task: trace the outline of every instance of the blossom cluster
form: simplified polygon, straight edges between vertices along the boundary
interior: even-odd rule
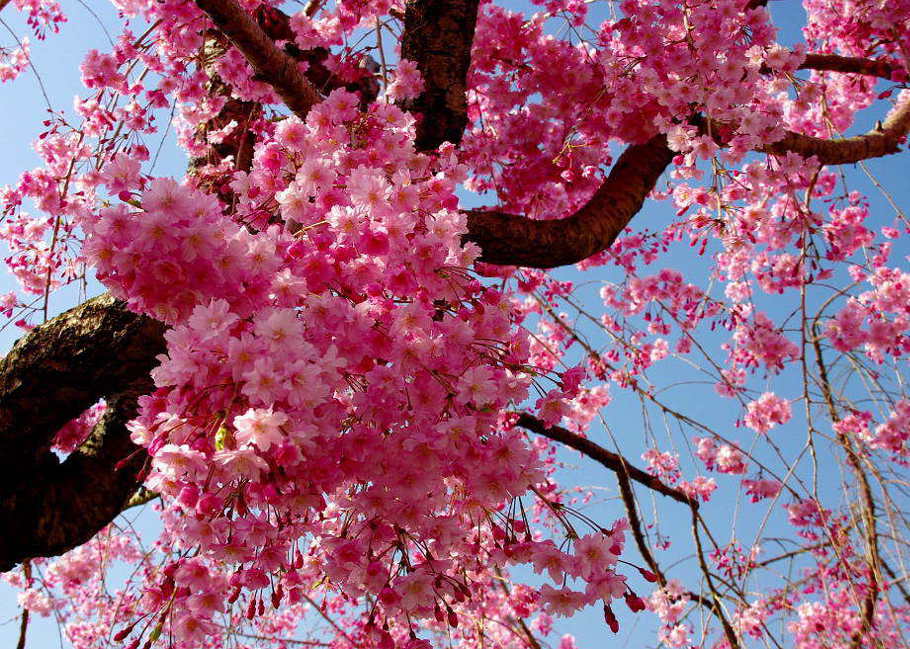
[[[149,458],[143,485],[155,495],[164,530],[151,553],[114,526],[62,557],[7,576],[27,611],[61,617],[77,649],[120,643],[128,647],[219,647],[256,638],[287,638],[307,615],[333,620],[345,647],[429,649],[428,633],[467,648],[530,646],[555,631],[554,619],[597,604],[615,632],[626,609],[657,614],[659,641],[673,648],[772,637],[772,621],[784,620],[798,649],[894,644],[909,616],[883,580],[874,526],[834,489],[818,494],[820,437],[853,472],[907,466],[910,414],[900,366],[910,349],[910,278],[897,261],[906,226],[901,213],[884,226],[871,202],[815,157],[771,152],[786,137],[838,138],[853,126],[859,111],[889,99],[892,113],[907,105],[910,1],[806,0],[806,45],[782,46],[767,8],[738,0],[622,0],[597,24],[591,2],[540,0],[529,15],[488,2],[480,4],[466,94],[468,125],[461,143],[419,152],[413,143],[421,115],[406,111],[428,86],[420,63],[385,51],[407,6],[388,0],[317,2],[280,22],[279,1],[245,0],[237,5],[281,45],[325,97],[306,114],[288,115],[279,95],[194,3],[175,0],[113,0],[118,13],[143,25],[141,37],[128,26],[105,48],[89,50],[79,69],[87,94],[74,102],[75,120],[51,113],[34,148],[42,163],[0,192],[5,263],[29,298],[44,298],[90,273],[132,309],[167,323],[166,349],[129,431]],[[545,221],[599,209],[612,218],[632,182],[603,206],[598,193],[618,148],[650,141],[663,133],[674,161],[652,192],[676,217],[625,235],[577,266],[596,280],[598,298],[578,301],[590,284],[543,271],[483,264],[463,205],[466,192],[497,194],[497,211]],[[575,438],[605,445],[598,428],[632,399],[643,410],[643,431],[611,433],[624,462],[645,461],[635,480],[691,510],[704,583],[725,592],[698,594],[656,568],[672,541],[624,492],[627,517],[604,526],[573,508],[593,502],[595,490],[559,487],[566,454],[517,426],[519,409]],[[749,516],[766,506],[758,535],[787,530],[797,544],[799,578],[752,596],[759,544],[698,534],[712,515],[729,529],[730,501],[714,495],[731,484],[741,489]],[[192,159],[183,178],[156,175],[149,143],[167,112],[178,143]],[[801,69],[808,53],[870,58],[891,78]],[[63,456],[83,444],[105,409],[100,403],[57,432],[52,448]],[[13,0],[40,39],[64,21],[56,0]],[[655,591],[640,598],[623,566],[628,528],[651,570],[638,570]],[[12,80],[28,66],[28,40],[2,56],[0,81]],[[138,568],[109,601],[103,567],[121,560]],[[701,636],[688,614],[697,605],[718,618]],[[507,571],[522,564],[541,577],[537,587],[515,582]],[[0,305],[8,317],[29,303],[10,293]],[[574,637],[564,635],[559,649],[575,649]],[[856,374],[832,379],[848,362]]]

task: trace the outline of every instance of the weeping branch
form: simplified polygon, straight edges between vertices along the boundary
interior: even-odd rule
[[[698,523],[698,502],[677,489],[667,485],[654,476],[629,464],[623,456],[609,451],[589,440],[559,426],[548,427],[535,417],[527,413],[520,413],[517,425],[579,451],[584,455],[598,462],[616,474],[621,498],[627,513],[631,532],[637,548],[650,571],[654,573],[661,587],[667,585],[667,578],[650,549],[644,534],[644,528],[635,499],[631,481],[637,482],[656,492],[670,497],[688,506],[691,512],[700,565],[712,595],[711,599],[689,592],[687,597],[710,610],[721,624],[728,643],[734,649],[740,649],[741,645],[723,610],[719,595],[712,582],[709,569],[705,562],[697,527]]]

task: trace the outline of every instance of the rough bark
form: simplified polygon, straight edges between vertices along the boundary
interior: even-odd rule
[[[86,542],[113,520],[122,510],[140,484],[139,476],[147,457],[144,450],[132,444],[126,425],[137,414],[137,397],[154,389],[151,380],[146,376],[133,382],[115,396],[109,398],[107,410],[86,441],[62,462],[49,450],[29,466],[27,471],[19,470],[16,482],[5,480],[0,491],[0,527],[4,532],[0,537],[0,572],[12,569],[17,563],[33,557],[58,555]]]
[[[665,136],[659,134],[644,144],[630,145],[615,163],[608,177],[587,203],[574,214],[566,218],[550,220],[536,220],[492,210],[474,210],[468,212],[468,232],[466,239],[479,245],[482,250],[481,261],[493,264],[549,268],[575,263],[608,248],[637,212],[663,172],[675,155],[667,146]]]
[[[468,121],[466,95],[468,70],[478,11],[479,0],[409,0],[406,4],[401,49],[402,58],[414,61],[423,77],[425,88],[419,97],[406,105],[407,109],[419,114],[415,143],[419,151],[433,150],[445,141],[459,144]]]
[[[0,364],[0,529],[5,530],[0,542],[0,571],[26,558],[60,553],[85,541],[114,518],[137,485],[137,473],[144,456],[117,469],[118,464],[137,449],[130,441],[123,425],[135,415],[135,398],[152,387],[148,374],[156,362],[156,356],[164,351],[164,325],[150,318],[134,314],[109,295],[101,295],[40,326],[18,342]],[[61,463],[50,448],[57,430],[102,398],[107,399],[110,409],[86,443]]]
[[[164,351],[163,325],[153,319],[133,313],[122,303],[106,293],[83,304],[38,327],[17,342],[0,364],[0,483],[22,467],[31,465],[49,449],[54,436],[62,426],[102,398],[114,395],[137,378],[147,375],[155,363],[155,356]]]
[[[290,56],[278,48],[265,32],[248,13],[233,0],[196,0],[196,4],[205,12],[221,32],[225,34],[245,57],[260,79],[270,84],[292,112],[303,120],[311,108],[322,100],[319,93],[300,72],[297,62]]]
[[[873,158],[898,153],[910,129],[910,101],[905,101],[903,105],[893,110],[881,125],[864,134],[841,139],[826,139],[790,132],[777,142],[761,149],[766,153],[783,154],[790,152],[806,157],[815,156],[821,164],[828,165],[849,164]]]

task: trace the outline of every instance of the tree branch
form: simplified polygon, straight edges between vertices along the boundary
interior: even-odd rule
[[[467,78],[479,4],[479,0],[409,0],[406,4],[401,49],[402,58],[414,61],[424,80],[425,89],[419,97],[406,105],[407,109],[422,114],[417,124],[416,147],[422,151],[433,150],[446,140],[458,145],[468,121],[466,100]]]
[[[491,264],[549,268],[576,263],[608,248],[631,219],[641,208],[644,201],[675,154],[667,146],[665,137],[659,134],[643,144],[630,145],[616,162],[606,180],[587,203],[574,214],[566,218],[551,220],[537,220],[493,210],[468,210],[468,233],[465,238],[479,245],[483,251],[479,260]]]
[[[848,164],[899,152],[901,144],[910,130],[910,101],[905,101],[889,114],[880,128],[876,128],[862,135],[841,139],[827,139],[789,132],[781,140],[760,149],[766,153],[783,154],[790,152],[806,157],[815,156],[821,164],[827,165]]]
[[[637,211],[674,155],[663,136],[657,136],[643,144],[630,146],[619,159],[605,182],[584,207],[571,217],[550,221],[541,221],[490,210],[468,211],[468,240],[476,243],[484,250],[480,260],[492,264],[548,268],[575,263],[609,247]],[[458,142],[467,120],[464,93],[477,10],[477,0],[413,0],[409,3],[402,55],[415,57],[426,77],[427,89],[421,102],[426,115],[423,135],[418,134],[418,148],[433,148],[445,139]],[[308,99],[300,106],[301,93],[315,91],[302,75],[291,58],[279,50],[252,18],[233,1],[197,0],[198,4],[239,49],[264,80],[270,83],[298,116],[302,116],[319,98]]]
[[[894,75],[903,69],[885,60],[875,60],[859,57],[853,57],[828,54],[810,54],[806,55],[804,62],[800,65],[799,69],[819,71],[828,71],[844,73],[852,73],[880,77],[887,80],[892,80]]]
[[[155,356],[165,350],[163,335],[164,325],[152,319],[129,311],[123,303],[104,293],[36,328],[17,342],[0,364],[0,485],[4,484],[4,477],[16,474],[22,466],[29,466],[49,449],[57,431],[100,399],[116,394],[137,378],[147,375],[155,364]]]
[[[0,572],[27,558],[60,553],[86,541],[115,517],[137,485],[137,475],[146,457],[143,452],[124,462],[136,449],[124,425],[136,415],[136,398],[154,388],[148,375],[156,362],[156,356],[165,351],[164,324],[128,311],[123,303],[106,294],[87,302],[38,327],[17,343],[0,364],[0,530]],[[58,429],[103,397],[109,408],[87,441],[63,462],[49,449]]]
[[[287,54],[278,48],[251,16],[233,0],[196,0],[196,4],[203,10],[217,27],[225,34],[244,56],[260,78],[271,85],[292,112],[303,120],[311,108],[322,100],[317,91],[300,72],[297,62]]]
[[[622,456],[608,450],[588,439],[559,426],[547,426],[539,419],[527,413],[520,413],[516,424],[532,432],[565,445],[578,451],[624,478],[633,480],[654,491],[698,510],[698,502],[678,489],[665,484],[656,477],[632,465]]]
[[[0,572],[11,569],[16,563],[33,557],[57,555],[88,541],[118,515],[139,485],[139,476],[147,457],[144,450],[132,444],[126,424],[137,415],[137,398],[153,389],[151,378],[143,377],[109,400],[107,410],[86,441],[61,463],[55,454],[49,452],[30,468],[28,479],[21,481],[12,489],[2,491],[2,505],[0,509],[0,526],[5,532],[0,538]]]

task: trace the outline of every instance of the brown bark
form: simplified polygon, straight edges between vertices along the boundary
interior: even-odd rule
[[[402,58],[414,61],[423,77],[425,88],[419,97],[406,105],[407,109],[419,114],[416,137],[416,147],[422,151],[433,150],[445,141],[459,144],[468,121],[466,100],[467,78],[479,4],[478,0],[409,0],[406,4],[401,49]]]
[[[245,57],[259,78],[271,85],[291,111],[303,120],[311,108],[322,100],[317,91],[300,72],[297,62],[290,56],[278,48],[265,32],[248,13],[233,0],[196,0],[196,4],[205,12],[220,31],[224,33]]]
[[[815,156],[822,165],[848,164],[896,153],[900,151],[900,145],[904,142],[910,127],[910,100],[898,108],[892,111],[879,128],[874,129],[862,135],[839,139],[824,139],[796,133],[788,132],[781,140],[762,149],[765,153],[782,154],[790,152],[806,157]]]
[[[145,451],[132,443],[126,425],[137,414],[137,397],[154,389],[151,380],[146,376],[135,381],[109,400],[107,410],[86,441],[62,462],[51,452],[47,452],[24,471],[20,469],[15,483],[5,479],[0,491],[0,528],[5,532],[0,537],[0,572],[12,569],[17,563],[33,557],[58,555],[88,541],[119,514],[139,485],[139,476],[147,458]]]
[[[893,75],[901,69],[884,60],[876,60],[859,57],[853,57],[828,54],[807,54],[805,59],[798,69],[821,71],[828,71],[844,73],[852,73],[880,77],[887,80],[891,80]]]
[[[129,312],[123,303],[106,294],[85,303],[40,326],[16,344],[0,364],[0,529],[5,530],[0,541],[0,572],[26,558],[59,553],[83,542],[112,520],[137,485],[137,474],[145,455],[141,455],[118,469],[116,465],[136,450],[123,425],[135,415],[135,398],[152,387],[148,374],[156,362],[156,356],[165,351],[163,323]],[[86,443],[61,463],[50,447],[58,429],[103,397],[109,402],[109,410]]]
[[[17,342],[0,364],[0,481],[24,465],[28,466],[48,450],[55,434],[62,426],[102,398],[116,394],[135,379],[148,374],[155,362],[155,356],[164,351],[164,325],[150,318],[134,314],[121,302],[105,294],[81,305],[36,328]]]
[[[361,93],[361,106],[363,110],[378,97],[380,88],[379,83],[374,74],[370,73],[353,82],[344,81],[326,66],[329,50],[319,47],[306,50],[299,49],[294,43],[295,36],[290,25],[290,17],[278,9],[262,6],[256,10],[256,20],[268,37],[274,41],[287,41],[285,52],[292,58],[299,62],[305,62],[307,66],[304,75],[311,85],[321,94],[327,94],[336,89],[344,87],[347,91]],[[362,60],[368,65],[370,70],[378,70],[378,65],[368,56]]]
[[[642,206],[644,201],[675,154],[667,146],[665,136],[659,135],[644,143],[629,146],[615,163],[608,177],[588,202],[574,214],[566,218],[542,221],[492,210],[473,210],[468,212],[468,232],[466,239],[479,245],[482,250],[481,261],[493,264],[549,268],[575,263],[608,248]]]
[[[679,490],[664,483],[656,477],[632,465],[622,456],[606,449],[588,439],[559,426],[546,426],[542,421],[527,413],[521,413],[517,421],[517,425],[534,433],[558,442],[582,453],[627,480],[631,479],[654,491],[697,509],[698,503]]]

